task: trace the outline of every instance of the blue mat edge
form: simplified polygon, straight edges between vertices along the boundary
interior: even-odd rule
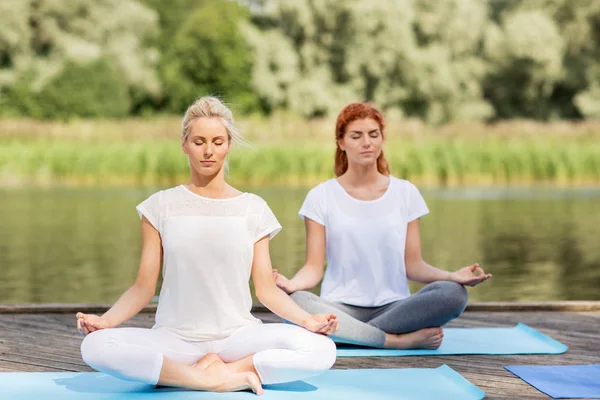
[[[409,350],[383,349],[377,348],[370,348],[353,349],[337,349],[336,353],[337,357],[361,357],[384,356],[394,357],[399,356],[433,356],[437,355],[441,356],[448,355],[470,355],[471,353],[461,353],[456,354],[442,353],[438,350],[427,350],[423,349]],[[550,344],[557,347],[557,351],[550,353],[503,353],[497,355],[531,354],[563,354],[568,350],[568,346],[523,323],[518,323],[510,329],[519,329],[531,336],[533,336]],[[358,350],[361,352],[371,352],[371,355],[367,354],[368,355],[352,354]],[[449,328],[452,329],[466,329],[464,328]],[[380,351],[384,353],[383,355],[379,355]],[[483,354],[481,353],[473,353],[471,354]]]
[[[459,378],[462,386],[471,394],[479,399],[484,399],[486,395],[484,391],[483,391],[458,372],[449,366],[444,364],[437,368],[436,369],[448,378],[454,380]]]
[[[557,353],[551,353],[554,354],[563,354],[568,350],[568,346],[549,336],[523,323],[518,323],[515,327],[521,329],[529,334],[554,346],[557,347]]]
[[[462,390],[479,400],[484,399],[486,395],[482,390],[458,372],[446,364],[443,364],[436,368],[395,368],[396,370],[417,369],[435,370],[442,375],[455,383]],[[39,375],[50,375],[52,380],[65,377],[74,377],[81,374],[89,374],[99,376],[107,374],[95,371],[83,372],[51,371],[53,372],[4,372],[0,374]],[[354,371],[367,370],[372,371],[381,369],[375,368],[368,368],[366,369],[336,370],[329,370],[332,371]]]
[[[519,379],[535,389],[541,393],[543,393],[552,398],[557,399],[561,399],[565,398],[569,399],[574,397],[559,396],[555,396],[537,387],[519,375],[514,369],[518,370],[522,368],[541,367],[552,367],[573,366],[568,364],[566,365],[520,365],[504,366],[504,368],[515,376]],[[600,365],[600,364],[590,364],[593,365]],[[579,363],[577,366],[581,366]]]
[[[543,393],[552,398],[565,398],[563,397],[555,397],[551,395],[551,394],[544,391],[535,386],[531,383],[524,379],[511,369],[512,368],[517,367],[515,368],[524,367],[522,366],[505,366],[503,367],[519,379],[527,384],[541,393]]]

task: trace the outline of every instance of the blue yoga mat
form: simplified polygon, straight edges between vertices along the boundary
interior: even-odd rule
[[[152,399],[178,400],[183,399],[214,400],[240,400],[244,399],[279,400],[308,400],[389,399],[426,399],[467,400],[484,398],[485,394],[448,366],[444,365],[434,369],[378,369],[330,370],[323,374],[306,380],[283,384],[265,386],[264,396],[256,397],[252,392],[219,393],[187,391],[174,388],[155,388],[149,385],[124,381],[99,373],[0,373],[0,390],[3,398],[19,400],[36,400],[40,399],[53,400],[92,400],[109,399],[113,400]]]
[[[478,354],[500,355],[519,354],[560,354],[567,351],[567,346],[524,324],[520,323],[514,327],[504,328],[444,328],[444,337],[441,346],[435,350],[404,350],[382,349],[359,347],[346,347],[342,344],[338,345],[337,357],[406,356],[443,355]]]
[[[573,365],[551,366],[505,366],[506,369],[540,391],[554,398],[589,398],[600,399],[600,364],[595,364],[591,365]]]

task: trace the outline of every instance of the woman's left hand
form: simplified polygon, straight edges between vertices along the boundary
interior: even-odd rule
[[[335,333],[338,329],[338,322],[336,316],[332,314],[315,314],[303,322],[303,327],[310,331],[323,334],[328,335]]]
[[[461,270],[456,271],[451,274],[451,280],[460,284],[468,286],[475,286],[479,284],[492,277],[492,274],[486,274],[482,268],[480,267],[478,263],[473,264],[460,269]]]

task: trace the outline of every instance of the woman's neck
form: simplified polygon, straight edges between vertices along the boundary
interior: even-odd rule
[[[342,181],[350,186],[356,187],[367,186],[372,185],[378,182],[384,176],[381,174],[379,172],[376,164],[366,166],[349,164],[347,171],[340,177]]]
[[[211,175],[203,175],[199,174],[194,171],[191,172],[190,180],[187,186],[194,192],[204,197],[217,198],[229,197],[232,193],[229,193],[232,188],[225,182],[223,170],[220,170],[217,174]]]

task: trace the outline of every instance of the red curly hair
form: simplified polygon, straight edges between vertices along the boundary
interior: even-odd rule
[[[372,119],[378,123],[382,137],[385,139],[384,133],[385,125],[384,117],[381,111],[367,103],[353,103],[346,106],[337,117],[335,135],[336,145],[334,171],[336,176],[340,176],[346,172],[348,168],[348,161],[346,153],[339,148],[339,142],[344,136],[347,126],[354,121],[364,119]],[[390,175],[390,168],[382,150],[377,160],[377,166],[378,172],[384,175]]]

